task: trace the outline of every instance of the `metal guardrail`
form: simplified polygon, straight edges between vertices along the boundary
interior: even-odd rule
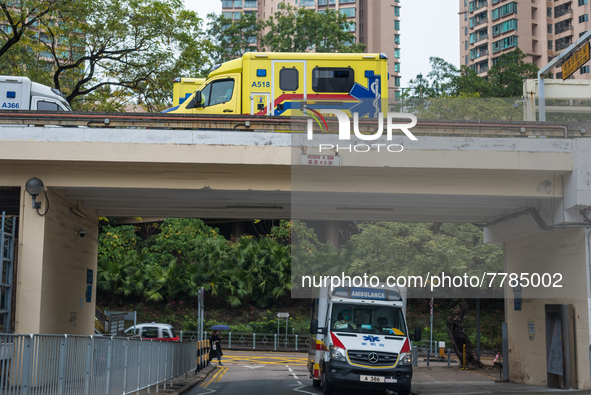
[[[229,332],[221,335],[222,349],[235,350],[258,350],[267,351],[271,350],[286,351],[307,351],[309,346],[310,334],[284,334],[260,333]],[[195,341],[198,337],[198,331],[181,331],[180,337],[182,341]],[[208,339],[208,332],[204,332],[205,339]]]
[[[137,129],[151,128],[168,129],[200,129],[245,132],[259,132],[263,131],[288,132],[295,130],[306,130],[307,118],[299,117],[240,115],[205,115],[183,114],[124,113],[76,112],[71,113],[40,111],[16,111],[0,110],[0,125],[54,125],[66,127],[89,126],[93,128],[103,127]],[[419,119],[417,124],[412,130],[414,135],[489,137],[523,137],[534,135],[553,137],[568,137],[565,131],[569,128],[579,131],[581,123],[502,121],[429,120]],[[363,133],[375,133],[376,120],[360,119],[359,130]],[[338,121],[334,118],[326,118],[330,130],[338,130]],[[572,137],[581,137],[578,132]],[[466,99],[448,99],[452,100],[468,100]],[[395,102],[388,105],[393,106]]]
[[[197,365],[196,343],[164,342],[150,341],[137,339],[89,336],[49,335],[0,335],[0,394],[7,395],[118,395],[135,393],[156,384],[158,392],[161,383],[166,390],[167,383],[172,384],[173,379],[203,367],[203,364]]]

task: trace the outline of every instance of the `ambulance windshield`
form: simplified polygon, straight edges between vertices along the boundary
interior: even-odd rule
[[[406,336],[406,326],[403,313],[401,309],[396,307],[382,306],[363,306],[352,304],[334,304],[332,311],[331,328],[334,331],[360,333],[371,333],[388,334]]]

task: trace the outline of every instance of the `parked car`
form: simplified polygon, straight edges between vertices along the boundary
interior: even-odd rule
[[[135,333],[133,326],[125,330],[124,333],[129,336],[138,336],[143,339],[147,339],[163,341],[178,341],[181,339],[174,333],[172,325],[168,324],[158,323],[147,323],[143,324],[139,324],[135,326]]]

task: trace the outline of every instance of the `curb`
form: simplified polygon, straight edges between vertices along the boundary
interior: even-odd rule
[[[168,395],[181,395],[187,392],[202,382],[213,372],[218,368],[214,365],[212,368],[207,371],[203,377],[201,377],[195,381],[184,386],[174,393]]]

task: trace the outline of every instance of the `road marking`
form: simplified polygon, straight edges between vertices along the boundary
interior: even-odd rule
[[[305,388],[305,386],[300,386],[302,387],[294,388],[294,391],[307,394],[313,395],[317,395],[317,393],[314,393],[302,390],[301,388]]]
[[[215,382],[218,382],[228,369],[228,367],[224,367],[214,374],[210,380],[205,383],[200,385],[200,387],[205,388],[207,388],[215,379]]]
[[[264,366],[260,365],[239,365],[241,366],[252,369],[260,368]]]
[[[299,386],[300,385],[303,385],[301,381],[298,381]]]
[[[223,369],[221,373],[215,381],[215,382],[219,382],[223,375],[227,372],[229,368],[227,367],[223,368]]]
[[[291,372],[292,372],[294,371],[290,368],[287,369]],[[287,366],[287,365],[286,364],[286,366]]]

